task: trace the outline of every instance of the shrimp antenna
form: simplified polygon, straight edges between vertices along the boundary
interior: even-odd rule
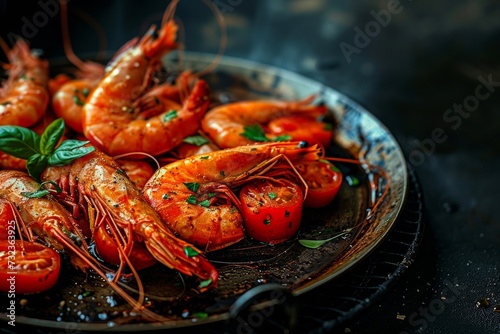
[[[91,73],[100,73],[96,76],[101,76],[101,66],[96,63],[90,62],[86,62],[80,59],[74,52],[71,42],[71,38],[69,34],[68,12],[67,1],[61,1],[61,12],[60,16],[61,20],[61,25],[63,44],[65,54],[69,61],[76,67],[86,74]]]
[[[201,76],[211,72],[218,64],[222,56],[227,45],[227,29],[223,15],[215,4],[209,0],[201,0],[214,14],[221,31],[221,37],[219,45],[219,49],[217,54],[213,61],[206,67],[194,75]],[[162,25],[166,24],[169,20],[173,20],[174,18],[175,9],[180,0],[173,0],[169,5],[166,10],[163,17],[162,21]],[[182,54],[180,51],[179,56],[179,65],[182,66]],[[182,33],[181,40],[184,40],[184,36],[183,29],[181,29],[180,34]]]
[[[152,155],[145,152],[128,152],[130,153],[125,153],[120,155],[114,156],[113,159],[117,160],[128,156],[141,155],[143,155],[152,159],[155,163],[157,167],[157,169],[160,169],[160,164],[158,160]]]
[[[168,22],[172,20],[175,20],[175,11],[180,0],[172,0],[165,11],[162,19],[161,26],[164,26]],[[182,22],[178,21],[177,24],[179,29],[178,30],[179,40],[181,41],[185,41],[185,30],[183,24],[182,26]],[[183,54],[181,50],[184,49],[184,43],[178,43],[178,49],[179,53],[178,66],[180,68],[182,68],[183,60]]]
[[[84,68],[85,64],[74,52],[71,44],[71,40],[69,34],[68,14],[67,1],[61,1],[60,6],[61,15],[60,13],[61,22],[61,26],[63,42],[63,45],[66,56],[70,62],[74,65],[79,68]]]
[[[172,0],[165,11],[162,20],[162,27],[167,22],[174,19],[175,12],[177,5],[178,4],[180,0]]]
[[[219,50],[216,56],[212,62],[206,67],[197,73],[198,76],[201,76],[211,72],[218,64],[222,56],[227,45],[227,29],[224,18],[222,14],[214,2],[207,0],[202,0],[203,4],[204,3],[211,9],[215,16],[221,31],[221,37],[219,45]]]
[[[0,39],[0,46],[5,54],[7,55],[10,50],[9,46],[7,44],[3,38],[1,36]]]

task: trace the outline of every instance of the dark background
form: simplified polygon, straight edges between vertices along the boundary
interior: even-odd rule
[[[500,255],[499,192],[500,142],[498,138],[500,121],[500,6],[494,1],[453,1],[403,0],[393,13],[387,16],[391,1],[263,0],[221,0],[212,2],[222,10],[228,31],[228,43],[224,54],[253,60],[298,72],[328,85],[359,102],[384,123],[396,137],[421,182],[427,216],[424,236],[416,260],[399,280],[375,305],[338,330],[339,333],[500,333],[500,313],[493,312],[493,307],[500,304]],[[167,1],[92,1],[72,0],[70,4],[70,30],[76,53],[82,57],[100,55],[103,61],[128,40],[145,32],[150,23],[159,21]],[[61,43],[58,1],[0,1],[1,36],[9,42],[16,35],[21,35],[56,64],[64,59]],[[176,14],[183,24],[186,50],[217,53],[219,40],[219,30],[212,12],[199,0],[183,0]],[[455,287],[455,298],[433,315],[424,312],[451,294],[449,284]],[[476,302],[489,297],[490,308],[476,308]],[[462,114],[453,112],[454,105],[470,103]],[[372,34],[362,41],[357,29],[365,31],[367,24]],[[346,58],[341,46],[358,48]],[[488,96],[482,100],[476,99],[477,89]],[[490,82],[490,91],[479,87],[485,80]],[[387,24],[374,23],[377,13]],[[440,131],[440,135],[433,138],[434,131]]]

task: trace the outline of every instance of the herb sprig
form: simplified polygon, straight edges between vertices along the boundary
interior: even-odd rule
[[[333,236],[329,238],[320,240],[314,240],[300,239],[299,242],[302,246],[313,249],[318,248],[324,244],[328,242],[344,235],[347,234],[352,231],[352,228],[349,228],[339,232]]]
[[[0,126],[0,150],[15,157],[22,159],[27,160],[27,170],[29,175],[40,182],[40,177],[44,170],[49,166],[60,166],[68,164],[74,160],[83,156],[95,150],[94,146],[85,146],[90,142],[70,139],[64,141],[57,147],[64,133],[65,127],[63,119],[59,118],[52,122],[45,130],[41,136],[29,129],[24,127],[8,125]]]
[[[285,134],[277,136],[273,139],[270,139],[266,134],[263,128],[258,124],[253,124],[255,125],[249,125],[244,127],[244,132],[240,134],[242,136],[250,140],[258,142],[268,142],[275,141],[273,142],[288,141],[292,139],[291,135]]]

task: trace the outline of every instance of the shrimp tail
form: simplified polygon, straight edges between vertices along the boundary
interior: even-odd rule
[[[177,26],[174,21],[170,21],[162,27],[158,33],[155,25],[152,26],[147,34],[143,37],[139,43],[139,45],[146,57],[153,59],[174,49],[177,47],[177,43],[175,42],[177,34]]]
[[[196,114],[198,120],[201,121],[201,120],[208,108],[210,103],[210,97],[209,99],[210,90],[208,85],[206,81],[202,80],[198,80],[188,98],[184,103],[184,108],[193,113]]]
[[[203,256],[199,250],[192,245],[177,238],[175,238],[171,232],[165,229],[158,229],[145,238],[145,243],[148,250],[156,259],[169,268],[175,269],[188,276],[196,276],[203,280],[199,288],[202,292],[216,286],[218,281],[218,273],[214,266]]]

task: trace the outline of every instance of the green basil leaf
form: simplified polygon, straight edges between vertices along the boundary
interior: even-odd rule
[[[40,189],[44,189],[42,188],[46,185],[44,184],[52,184],[54,187],[57,193],[61,193],[62,191],[62,190],[56,182],[52,180],[47,180],[49,181],[45,181],[40,184]]]
[[[196,145],[197,146],[201,146],[210,142],[210,141],[203,137],[204,136],[197,135],[195,136],[190,136],[183,139],[183,142],[190,144]]]
[[[61,193],[62,189],[58,186],[56,182],[52,180],[50,180],[41,183],[38,190],[37,191],[29,192],[21,192],[22,195],[28,198],[40,198],[50,193],[50,191],[44,188],[45,184],[49,183],[53,185],[55,188],[57,193]]]
[[[260,125],[258,124],[254,124],[256,125],[245,126],[244,128],[244,132],[240,134],[242,136],[247,138],[248,139],[259,142],[266,142],[271,141],[266,136],[264,131]]]
[[[303,239],[299,240],[299,243],[305,247],[314,249],[318,248],[324,244],[341,236],[350,232],[352,230],[351,228],[340,232],[337,234],[327,239],[319,240],[307,240]]]
[[[70,163],[74,160],[78,158],[82,157],[94,151],[96,149],[92,146],[85,146],[88,142],[81,141],[77,140],[65,140],[54,152],[49,158],[48,161],[49,165],[54,166],[60,166],[65,165]]]
[[[46,189],[39,189],[39,190],[32,192],[21,192],[21,195],[28,198],[40,198],[51,193]]]
[[[59,118],[52,122],[45,130],[41,137],[40,142],[40,150],[42,154],[47,155],[52,154],[56,146],[64,133],[65,129],[65,125],[63,119]]]
[[[35,179],[39,181],[41,175],[47,166],[48,164],[48,157],[44,155],[39,154],[35,154],[30,157],[27,162],[27,170],[29,175]]]
[[[29,129],[17,126],[6,125],[4,126],[0,126],[0,150],[15,157],[27,160],[33,155],[41,153],[39,149],[40,145],[40,136],[31,130]]]

